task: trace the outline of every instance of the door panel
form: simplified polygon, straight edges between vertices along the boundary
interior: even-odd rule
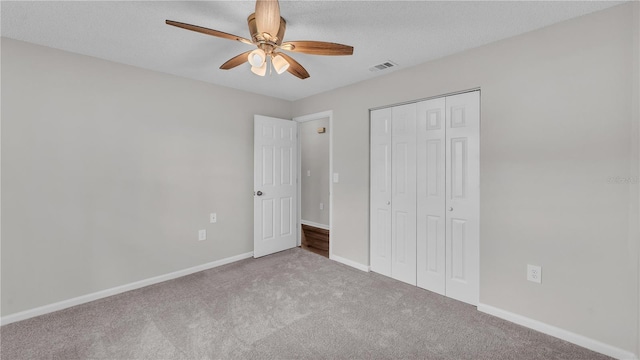
[[[417,286],[444,295],[445,289],[445,209],[446,202],[445,185],[445,98],[440,98],[417,103],[417,249]]]
[[[291,220],[294,216],[294,212],[292,211],[293,205],[293,197],[282,197],[280,200],[280,210],[281,212],[280,217],[281,221],[280,232],[281,230],[280,236],[288,236],[293,234],[294,232],[293,222]]]
[[[465,266],[468,260],[465,251],[467,247],[466,224],[466,220],[452,218],[450,220],[451,228],[450,232],[451,244],[451,276],[450,274],[451,279],[464,283],[468,281],[469,275],[465,270]]]
[[[294,170],[293,163],[294,162],[292,149],[289,147],[281,147],[280,150],[280,160],[281,168],[280,185],[294,185],[294,174],[290,171]]]
[[[391,109],[384,109],[371,111],[370,129],[371,133],[370,170],[371,174],[370,215],[371,232],[370,237],[370,254],[371,270],[387,276],[391,276],[391,256],[392,252],[391,237],[391,121]]]
[[[392,221],[392,242],[393,246],[391,272],[391,276],[396,279],[416,286],[416,135],[415,131],[416,125],[416,104],[409,104],[392,108],[392,135],[391,139],[392,149],[391,171],[392,175],[392,195],[391,199]]]
[[[275,148],[269,145],[262,145],[260,147],[262,155],[262,163],[261,167],[262,177],[262,185],[274,185],[275,177],[275,158],[274,154]]]
[[[297,153],[297,123],[289,120],[272,118],[256,115],[254,121],[254,258],[295,247],[297,243],[296,216],[297,212],[296,187],[297,161],[295,157]]]
[[[446,197],[447,222],[446,243],[446,296],[475,305],[478,303],[479,280],[479,148],[480,104],[479,91],[446,97],[446,147],[447,157],[446,172],[447,176]]]

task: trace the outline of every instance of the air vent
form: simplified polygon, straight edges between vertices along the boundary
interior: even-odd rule
[[[377,65],[375,65],[369,69],[370,71],[375,72],[387,69],[393,67],[397,66],[397,64],[389,60]]]

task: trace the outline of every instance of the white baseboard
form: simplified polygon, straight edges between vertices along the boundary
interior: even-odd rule
[[[330,230],[329,225],[322,224],[306,220],[300,220],[300,222],[301,224],[310,226],[326,230]]]
[[[346,265],[365,272],[369,272],[370,271],[370,267],[341,257],[333,254],[330,254],[330,259]]]
[[[252,257],[254,252],[246,253],[226,258],[185,269],[131,283],[77,297],[12,314],[0,318],[0,325],[4,325],[61,310],[71,307],[114,295],[170,280],[220,266]]]
[[[637,356],[631,352],[601,342],[551,325],[494,307],[483,304],[478,304],[477,310],[497,317],[529,328],[540,332],[566,341],[605,355],[618,359],[638,360]]]

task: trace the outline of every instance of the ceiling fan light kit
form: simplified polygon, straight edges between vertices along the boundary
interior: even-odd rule
[[[282,74],[285,71],[290,67],[290,65],[283,57],[278,54],[272,57],[272,64],[274,68],[278,74]]]
[[[248,62],[254,67],[258,67],[262,66],[265,62],[266,60],[266,56],[265,52],[261,49],[256,49],[249,53],[248,58]]]
[[[261,76],[265,76],[267,67],[266,61],[265,63],[264,61],[262,65],[258,67],[254,66],[251,67],[251,71],[255,74]]]
[[[251,40],[216,30],[170,20],[166,20],[166,24],[218,37],[256,46],[257,49],[243,53],[232,58],[223,64],[220,68],[227,71],[248,61],[251,66],[251,71],[260,76],[265,76],[269,59],[275,72],[280,74],[286,71],[301,79],[310,77],[309,73],[294,59],[278,50],[297,52],[314,55],[353,55],[353,46],[317,41],[293,41],[282,43],[286,27],[286,21],[280,15],[279,4],[277,0],[257,0],[255,10],[247,19]]]

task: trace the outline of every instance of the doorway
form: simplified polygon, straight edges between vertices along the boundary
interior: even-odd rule
[[[331,180],[332,166],[332,111],[327,111],[295,118],[298,123],[298,167],[299,171],[298,194],[298,218],[300,226],[298,244],[304,249],[326,257],[330,257],[331,251],[331,232],[332,184]]]

